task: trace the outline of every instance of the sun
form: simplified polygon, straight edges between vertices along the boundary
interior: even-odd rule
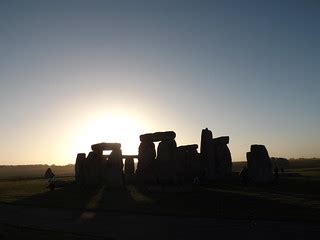
[[[139,119],[135,117],[125,113],[109,113],[107,114],[100,114],[94,118],[89,121],[81,127],[80,133],[77,138],[74,147],[77,152],[83,152],[87,153],[91,150],[90,147],[93,144],[101,142],[117,142],[121,143],[122,149],[123,154],[137,154],[140,141],[139,136],[147,131],[146,125]]]

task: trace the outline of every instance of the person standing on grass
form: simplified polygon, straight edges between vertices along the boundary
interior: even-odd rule
[[[49,185],[46,187],[50,189],[50,191],[54,191],[55,188],[56,178],[54,174],[51,169],[52,168],[48,168],[45,173],[45,178],[49,179],[48,180]]]

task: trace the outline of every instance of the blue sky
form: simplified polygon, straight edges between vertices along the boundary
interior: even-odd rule
[[[320,5],[318,1],[174,1],[0,1],[0,70],[1,144],[3,148],[0,164],[51,163],[62,164],[74,162],[75,153],[89,150],[73,144],[81,138],[88,146],[95,141],[104,140],[91,134],[90,140],[86,134],[98,129],[82,131],[104,114],[122,116],[126,114],[128,123],[132,117],[141,124],[141,131],[176,130],[178,144],[199,143],[201,128],[209,127],[215,136],[227,135],[231,137],[230,149],[234,160],[245,160],[245,153],[253,143],[265,144],[271,155],[289,157],[320,157],[320,151],[320,79],[320,31]],[[139,144],[137,136],[128,136],[132,143]],[[112,126],[125,138],[121,126]],[[124,152],[131,153],[124,145]]]

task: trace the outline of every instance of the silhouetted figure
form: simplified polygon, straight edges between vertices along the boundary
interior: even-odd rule
[[[52,168],[48,168],[45,173],[45,178],[49,179],[53,177],[54,177],[54,175],[51,169]]]
[[[248,169],[245,165],[245,168],[244,166],[239,174],[240,177],[242,182],[243,186],[247,186],[248,184]]]
[[[276,182],[278,181],[279,177],[279,170],[277,165],[274,169],[274,178]]]
[[[49,179],[48,180],[49,185],[46,187],[50,189],[50,191],[54,191],[55,187],[56,179],[54,174],[51,169],[52,168],[48,168],[45,173],[45,178]]]

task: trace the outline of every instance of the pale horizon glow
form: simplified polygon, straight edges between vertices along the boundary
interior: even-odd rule
[[[122,153],[125,154],[131,154],[135,155],[138,153],[137,148],[140,142],[138,137],[141,133],[145,132],[147,128],[140,122],[138,120],[127,114],[110,112],[110,113],[101,114],[96,116],[93,120],[83,125],[81,130],[74,134],[74,154],[79,153],[82,151],[87,154],[91,149],[91,145],[95,143],[105,142],[109,142],[114,143],[114,142],[121,143]]]

